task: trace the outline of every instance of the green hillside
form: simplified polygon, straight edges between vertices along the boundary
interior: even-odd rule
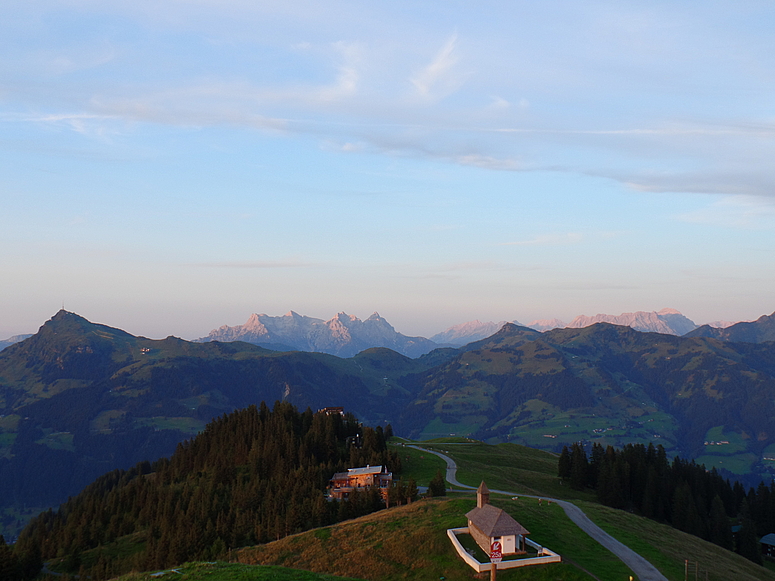
[[[235,558],[246,563],[260,563],[299,567],[310,570],[377,580],[398,579],[471,579],[474,574],[452,551],[443,530],[466,523],[462,515],[473,506],[472,492],[458,492],[459,498],[445,501],[423,501],[321,529],[304,533],[264,545],[241,550]],[[703,579],[706,570],[711,581],[734,579],[744,581],[775,579],[775,574],[717,546],[669,527],[623,511],[611,509],[583,499],[592,497],[589,493],[573,491],[556,478],[557,457],[551,454],[512,444],[493,445],[455,440],[430,444],[435,449],[444,450],[458,461],[460,480],[473,486],[485,478],[489,487],[570,499],[578,504],[605,530],[647,558],[672,581],[683,581],[685,560],[698,563]],[[624,565],[569,521],[558,505],[540,504],[533,498],[511,499],[494,496],[492,501],[506,510],[531,531],[531,537],[562,554],[568,562],[560,567],[552,565],[520,572],[499,573],[501,579],[592,579],[584,571],[603,579],[627,578],[629,574]],[[420,482],[444,465],[442,460],[426,452],[398,445],[406,477],[417,477]]]
[[[397,381],[398,375],[427,369],[427,360],[413,360],[386,349],[369,350],[349,360],[317,353],[278,353],[245,343],[194,343],[175,338],[153,340],[133,336],[121,330],[89,322],[76,314],[60,311],[35,335],[0,352],[0,534],[15,535],[29,516],[68,499],[104,472],[171,455],[178,443],[203,430],[207,422],[219,415],[263,401],[289,400],[302,409],[309,407],[315,410],[332,405],[364,411],[363,420],[373,425],[390,419],[390,412],[412,397]]]
[[[280,565],[361,578],[376,581],[403,579],[435,581],[443,577],[451,581],[474,579],[476,574],[455,552],[446,534],[447,529],[466,525],[465,513],[475,506],[474,499],[461,499],[441,501],[426,500],[384,511],[331,527],[308,532],[265,545],[243,549],[233,557],[244,563]],[[539,515],[532,502],[529,507],[509,507],[509,511],[532,532],[536,530],[535,538],[550,548],[565,541],[578,563],[602,578],[627,578],[629,571],[623,564],[588,537],[584,538],[556,506]],[[585,581],[593,578],[577,567],[564,563],[498,573],[498,579]]]
[[[723,581],[731,579],[749,581],[775,579],[775,573],[751,562],[737,554],[663,524],[627,512],[606,507],[596,503],[590,491],[575,491],[566,484],[561,484],[557,474],[557,459],[555,455],[513,444],[488,445],[481,443],[458,444],[450,443],[433,443],[425,447],[442,451],[458,463],[457,477],[461,483],[476,487],[484,479],[490,488],[570,500],[582,508],[592,520],[607,532],[646,558],[672,581],[684,581],[685,559],[696,563],[709,574],[708,580]],[[509,505],[515,506],[513,516],[521,522],[521,506],[538,510],[535,499],[520,499],[516,502],[502,499],[493,501],[507,510]],[[541,539],[548,546],[578,562],[560,543],[555,547]],[[413,454],[423,454],[417,450],[413,450]],[[552,514],[545,511],[538,515]],[[551,522],[550,527],[558,526]]]
[[[448,362],[404,381],[418,394],[398,423],[399,433],[420,439],[448,436],[468,436],[494,443],[508,441],[553,451],[580,439],[620,447],[628,443],[660,444],[670,453],[692,458],[701,457],[706,464],[738,475],[769,474],[775,433],[775,344],[724,343],[716,340],[644,333],[608,324],[598,324],[582,329],[558,329],[541,334],[529,333],[513,325],[506,325],[499,333],[464,349]]]
[[[196,563],[188,563],[170,570],[129,574],[118,577],[117,581],[148,581],[176,579],[188,581],[350,581],[359,581],[354,579],[282,567],[268,566],[254,566],[221,562],[200,562]]]

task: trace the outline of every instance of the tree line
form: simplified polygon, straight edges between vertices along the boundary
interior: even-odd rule
[[[758,540],[762,536],[775,531],[775,482],[747,490],[738,482],[732,483],[718,474],[715,468],[708,470],[704,466],[677,456],[670,462],[662,445],[629,444],[620,449],[593,443],[589,459],[582,443],[574,443],[570,449],[564,445],[558,461],[558,475],[575,489],[593,488],[600,503],[608,506],[631,511],[710,541],[726,549],[734,550],[752,561],[761,564],[762,558]]]
[[[16,549],[40,555],[43,559],[63,558],[70,572],[102,580],[130,570],[145,570],[167,567],[189,560],[209,560],[224,556],[230,548],[268,542],[315,527],[323,526],[371,512],[384,506],[376,490],[357,494],[349,501],[327,501],[325,491],[333,474],[352,466],[385,465],[394,472],[401,472],[399,454],[387,450],[386,441],[393,431],[361,426],[353,415],[299,412],[292,404],[277,402],[271,410],[265,403],[239,410],[214,420],[197,436],[180,444],[170,458],[151,463],[143,461],[128,471],[116,470],[105,474],[54,511],[50,510],[36,517],[20,534]],[[401,503],[411,498],[411,487],[402,482],[390,502]]]

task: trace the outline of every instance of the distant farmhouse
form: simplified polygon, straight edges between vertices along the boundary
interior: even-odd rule
[[[373,489],[377,489],[382,496],[383,500],[387,502],[388,493],[392,485],[393,477],[392,472],[388,472],[385,466],[368,466],[359,468],[351,468],[344,472],[334,474],[330,482],[329,489],[331,498],[339,500],[348,498],[353,491],[363,491]]]
[[[530,532],[504,511],[489,504],[489,490],[483,481],[477,490],[477,506],[466,514],[470,534],[482,550],[489,554],[492,543],[496,541],[501,543],[503,555],[525,554],[525,538]]]

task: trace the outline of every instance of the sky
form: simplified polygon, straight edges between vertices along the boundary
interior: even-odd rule
[[[403,334],[429,336],[461,322],[559,318],[675,308],[696,322],[751,320],[775,310],[775,6],[772,2],[415,1],[105,0],[8,0],[0,10],[0,338],[34,332],[62,307],[86,318],[149,337],[201,337],[217,326],[243,324],[252,312],[278,316],[290,311],[327,320],[342,311],[364,319],[376,310]]]

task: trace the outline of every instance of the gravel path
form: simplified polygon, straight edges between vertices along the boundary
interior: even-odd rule
[[[624,562],[637,576],[640,581],[669,581],[651,563],[625,545],[612,537],[591,521],[581,509],[570,502],[557,499],[542,497],[546,500],[550,500],[560,505],[571,520],[594,539],[612,552]],[[446,461],[446,480],[454,486],[475,490],[475,487],[462,484],[456,478],[457,465],[453,459],[442,453],[413,445],[407,446],[433,454]],[[535,496],[491,489],[492,493],[504,494],[510,496],[519,496],[539,498]]]

